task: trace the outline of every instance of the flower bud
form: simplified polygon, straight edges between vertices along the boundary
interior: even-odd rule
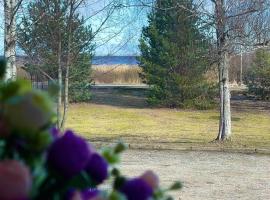
[[[5,112],[4,114],[11,127],[14,129],[22,131],[23,130],[35,132],[44,126],[48,124],[51,120],[53,115],[52,106],[49,101],[43,93],[39,92],[28,92],[27,94],[20,96],[14,96],[9,99],[5,107]]]
[[[158,177],[153,171],[149,170],[145,172],[144,171],[143,176],[142,174],[140,178],[142,179],[151,186],[152,189],[155,189],[159,187],[159,179]]]
[[[148,183],[146,183],[143,179],[139,178],[135,178],[130,180],[129,180],[121,187],[120,191],[125,195],[128,200],[148,200],[153,194],[153,190]]]
[[[27,199],[29,193],[31,188],[31,176],[29,170],[26,166],[19,162],[14,160],[8,160],[0,162],[0,199],[3,200],[12,200]]]
[[[48,162],[50,166],[65,177],[70,178],[84,170],[90,158],[91,154],[92,154],[91,149],[88,144],[84,139],[80,137],[75,135],[72,131],[66,131],[66,133],[61,137],[55,140],[54,142],[49,149],[48,156]]]
[[[93,180],[98,184],[102,183],[108,176],[108,164],[106,160],[100,155],[96,153],[92,155],[89,160],[86,167],[86,170]]]

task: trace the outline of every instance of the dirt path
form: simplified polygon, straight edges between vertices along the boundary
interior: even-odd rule
[[[146,169],[152,169],[160,175],[162,185],[167,186],[175,180],[181,180],[185,187],[179,192],[173,193],[174,199],[179,200],[233,200],[237,199],[246,200],[263,200],[270,199],[270,156],[260,155],[254,155],[207,152],[192,152],[170,151],[152,151],[130,150],[123,155],[122,164],[122,168],[124,173],[129,176],[135,176],[140,174]]]

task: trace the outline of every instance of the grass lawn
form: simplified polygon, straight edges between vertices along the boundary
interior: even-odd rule
[[[161,109],[139,108],[121,106],[94,104],[74,104],[70,106],[67,128],[72,128],[84,137],[97,144],[112,143],[122,140],[134,148],[181,149],[214,149],[242,151],[256,151],[260,152],[270,151],[270,116],[269,111],[259,110],[254,110],[238,111],[234,108],[232,113],[233,117],[233,132],[232,141],[222,144],[210,143],[216,137],[218,130],[218,112],[214,110],[206,111],[195,111],[183,110]]]

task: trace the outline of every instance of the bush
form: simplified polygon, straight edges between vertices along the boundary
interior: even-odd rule
[[[249,89],[249,93],[258,96],[260,99],[265,100],[270,100],[270,52],[264,49],[260,49],[256,51],[256,57],[251,69],[248,72],[246,78],[246,83]]]
[[[90,83],[80,82],[74,82],[70,85],[69,90],[69,96],[70,102],[76,103],[79,102],[87,102],[91,100],[92,96],[90,91],[91,85]]]
[[[171,87],[161,88],[157,85],[150,87],[150,90],[148,94],[148,103],[153,106],[162,105],[160,106],[165,106],[173,108],[177,107],[180,108],[187,108],[203,110],[210,109],[215,107],[216,103],[214,99],[217,95],[218,89],[216,84],[212,84],[205,82],[199,81],[198,83],[190,82],[176,82],[172,81]]]
[[[70,68],[70,73],[71,75],[69,87],[69,98],[70,102],[86,102],[90,101],[92,96],[90,90],[92,81],[90,77],[92,72],[91,68],[91,64],[92,56],[90,56],[86,54],[82,54],[79,58],[79,62]]]

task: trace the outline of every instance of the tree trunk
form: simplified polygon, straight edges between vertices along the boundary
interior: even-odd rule
[[[217,140],[226,140],[230,138],[231,134],[231,118],[230,99],[229,79],[229,62],[228,53],[224,52],[221,58],[221,60],[219,66],[219,70],[220,98],[220,118],[219,131],[218,135]]]
[[[218,135],[216,139],[220,141],[229,139],[231,135],[231,117],[230,100],[229,77],[229,63],[227,37],[228,37],[226,31],[226,16],[225,14],[226,10],[224,0],[216,0],[215,7],[216,5],[215,11],[216,9],[216,23],[217,29],[216,27],[217,37],[217,46],[219,57],[219,80],[220,88],[219,86],[220,92],[220,115],[219,130]]]
[[[244,85],[243,84],[243,58],[242,47],[241,49],[240,62],[240,86]]]
[[[61,127],[61,115],[62,99],[62,72],[61,59],[62,47],[61,36],[61,32],[59,32],[59,36],[58,51],[58,82],[59,88],[57,102],[57,125],[60,130]]]
[[[70,61],[70,57],[71,55],[70,56],[71,41],[72,43],[71,38],[71,31],[69,31],[68,42],[68,51],[66,67],[65,79],[64,94],[64,108],[62,121],[61,125],[61,129],[64,129],[67,115],[69,103],[69,77]]]
[[[71,53],[72,35],[72,20],[74,12],[74,1],[70,1],[70,12],[68,22],[68,36],[67,53],[66,69],[65,78],[64,95],[64,107],[63,116],[61,124],[61,129],[64,129],[66,121],[69,104],[69,73],[71,61]]]
[[[17,4],[17,0],[5,0],[4,3],[5,26],[4,29],[4,55],[7,62],[7,67],[5,76],[5,80],[12,80],[16,79],[16,71],[17,73],[16,66],[16,22],[15,13]]]

